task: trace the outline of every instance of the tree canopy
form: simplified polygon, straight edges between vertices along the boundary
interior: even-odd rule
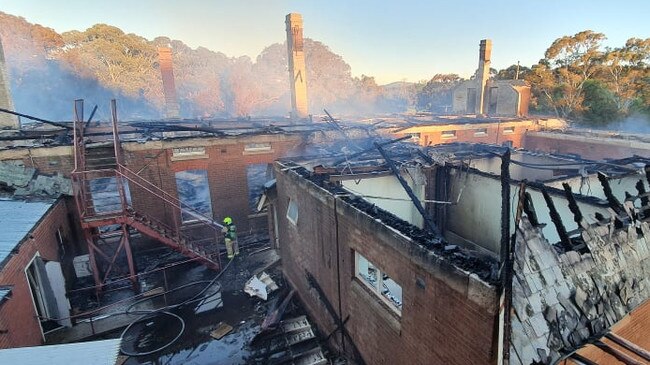
[[[200,47],[194,50],[180,41],[161,36],[150,41],[135,34],[127,34],[117,27],[105,24],[97,24],[84,31],[70,31],[59,35],[51,29],[27,23],[24,19],[0,12],[0,37],[4,41],[17,109],[34,110],[34,99],[40,99],[44,116],[69,119],[69,102],[76,98],[85,98],[97,103],[105,103],[110,97],[118,97],[125,106],[123,117],[160,117],[164,109],[164,98],[156,48],[163,46],[172,48],[176,88],[182,116],[193,117],[268,115],[287,115],[290,108],[286,44],[278,43],[266,47],[254,61],[248,57],[232,57]],[[321,42],[305,39],[306,70],[310,110],[318,111],[328,107],[340,113],[371,113],[377,111],[402,111],[409,102],[396,98],[413,96],[408,93],[390,95],[369,76],[353,77],[349,65],[338,55]],[[43,95],[53,84],[59,89],[57,94]],[[29,84],[25,84],[28,75]]]
[[[180,41],[162,37],[149,40],[107,24],[97,24],[83,31],[71,31],[60,34],[49,28],[29,23],[24,19],[0,12],[0,33],[7,61],[16,108],[51,118],[70,119],[70,101],[79,97],[104,106],[109,98],[120,98],[122,118],[159,118],[164,112],[164,98],[157,51],[160,46],[172,47],[176,88],[183,117],[207,117],[288,115],[290,91],[285,42],[267,46],[254,60],[248,57],[233,57],[201,47],[194,49]],[[586,29],[573,35],[560,37],[551,44],[537,64],[531,66],[513,65],[501,70],[490,69],[490,77],[497,80],[524,79],[532,85],[531,112],[541,114],[549,114],[593,124],[601,124],[636,113],[650,114],[650,39],[630,38],[624,45],[612,48],[602,46],[606,35]],[[413,109],[438,113],[451,113],[452,90],[465,80],[456,74],[436,74],[429,80],[413,83],[402,81],[380,86],[371,75],[353,76],[351,68],[340,55],[333,52],[323,43],[307,38],[304,43],[309,105],[309,109],[317,113],[326,107],[338,114],[364,114],[402,112]]]
[[[650,71],[647,64],[650,60],[650,38],[646,39],[630,38],[623,46],[616,48],[606,48],[601,45],[606,38],[604,34],[586,30],[571,36],[564,36],[554,41],[545,53],[545,57],[538,62],[525,77],[532,85],[535,109],[539,112],[551,112],[559,116],[594,124],[601,124],[635,112],[650,112],[650,105],[644,95],[648,95]]]

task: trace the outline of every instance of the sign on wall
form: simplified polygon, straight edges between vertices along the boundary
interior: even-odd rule
[[[180,147],[172,149],[172,160],[184,160],[191,159],[208,158],[205,147]]]

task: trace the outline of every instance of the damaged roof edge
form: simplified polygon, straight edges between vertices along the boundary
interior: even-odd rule
[[[530,181],[526,181],[527,188],[532,188],[540,191],[544,188],[552,195],[564,197],[565,195],[564,190],[538,182]],[[496,174],[485,172],[473,167],[465,166],[459,166],[451,164],[447,164],[451,168],[463,172],[467,172],[497,180],[500,180],[500,176]],[[607,207],[608,203],[605,201],[596,197],[577,194],[573,194],[577,201],[603,207]],[[509,181],[513,186],[522,182],[524,180],[511,179]]]
[[[397,250],[416,259],[435,276],[440,276],[441,270],[449,273],[455,271],[463,277],[467,277],[469,281],[477,281],[490,288],[494,287],[498,281],[496,276],[497,264],[496,260],[488,257],[481,257],[470,251],[456,246],[452,249],[446,249],[444,239],[398,218],[393,214],[377,207],[362,198],[351,199],[348,192],[341,188],[335,187],[327,187],[313,177],[312,173],[303,167],[287,161],[283,162],[277,161],[281,171],[291,177],[299,183],[318,192],[326,194],[342,203],[341,206],[350,213],[354,212],[358,223],[366,223],[373,226],[368,230],[375,232],[383,231],[411,245],[394,245]],[[390,216],[390,222],[386,222],[380,218],[369,213],[364,207],[371,207],[385,217]]]

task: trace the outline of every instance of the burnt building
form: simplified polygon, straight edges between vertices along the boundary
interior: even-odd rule
[[[512,153],[502,147],[453,143],[423,150],[377,141],[355,159],[286,159],[276,163],[276,187],[270,205],[285,274],[322,329],[336,334],[333,345],[362,363],[500,363],[506,360],[514,364],[551,363],[570,356],[593,338],[604,334],[650,298],[646,283],[650,266],[645,236],[647,200],[642,197],[648,186],[642,166],[649,161],[642,158],[613,161],[603,165],[595,161],[523,151]],[[505,294],[505,312],[498,298]],[[503,326],[498,317],[508,313]]]
[[[523,80],[495,80],[490,78],[490,73],[492,42],[488,39],[480,41],[479,58],[479,65],[473,79],[463,82],[453,90],[452,103],[452,109],[454,114],[466,114],[500,116],[517,117],[527,116],[531,93],[530,85]]]
[[[271,252],[271,260],[262,262],[262,271],[278,263],[277,250],[282,261],[283,300],[268,304],[233,300],[223,320],[238,320],[241,307],[253,312],[270,311],[259,323],[263,338],[278,340],[280,349],[254,359],[265,364],[281,353],[278,363],[309,359],[313,365],[327,363],[310,320],[322,331],[337,355],[356,363],[541,364],[606,358],[588,345],[598,338],[598,348],[620,356],[620,350],[603,338],[615,331],[638,347],[647,348],[647,315],[650,275],[649,146],[645,138],[567,129],[565,121],[549,118],[525,118],[530,88],[520,80],[490,81],[491,41],[481,41],[477,76],[454,90],[454,111],[474,116],[402,116],[380,121],[291,123],[288,119],[204,120],[119,122],[114,101],[110,121],[85,122],[82,100],[75,101],[74,122],[48,122],[5,136],[0,143],[0,192],[11,199],[0,202],[8,226],[0,250],[0,348],[85,339],[97,335],[96,326],[109,333],[136,323],[127,311],[105,313],[102,300],[114,292],[131,294],[129,308],[141,300],[164,301],[164,307],[144,306],[148,313],[177,306],[167,304],[168,281],[192,275],[197,267],[225,286],[236,284],[237,295],[250,284],[236,281],[252,273],[238,264],[257,260],[245,255],[223,263],[223,217],[234,219],[242,245],[263,242],[259,252]],[[308,117],[301,15],[293,13],[285,17],[294,120]],[[160,49],[160,62],[168,117],[179,116],[169,50]],[[206,328],[202,297],[189,316],[208,342],[234,328],[225,322]],[[295,294],[309,314],[288,323],[279,320]],[[172,264],[199,263],[167,274],[168,267],[150,256],[173,257]],[[252,339],[239,337],[236,350],[251,356]],[[312,342],[299,353],[292,345],[301,343],[303,334]],[[249,281],[267,288],[257,271]],[[84,291],[83,303],[71,303]],[[185,343],[169,351],[183,352]],[[643,350],[628,355],[643,358]],[[290,335],[292,325],[300,330]],[[192,350],[183,361],[191,361]]]
[[[74,222],[70,221],[70,209],[64,198],[54,200],[31,201],[21,200],[0,200],[0,222],[3,227],[0,248],[0,332],[0,348],[31,346],[39,345],[45,342],[45,333],[63,326],[71,327],[70,314],[70,304],[66,295],[70,278],[75,276],[71,273],[73,250],[73,242],[76,234]]]

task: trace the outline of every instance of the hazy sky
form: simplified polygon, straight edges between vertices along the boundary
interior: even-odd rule
[[[478,42],[481,38],[493,39],[493,68],[504,68],[519,61],[527,67],[542,58],[545,50],[556,38],[588,29],[604,33],[608,38],[606,45],[621,46],[629,37],[650,38],[650,0],[611,1],[589,0],[502,1],[462,0],[438,1],[321,0],[317,1],[261,0],[184,0],[180,1],[162,0],[0,0],[0,10],[52,28],[59,32],[75,29],[83,30],[97,23],[106,23],[150,39],[162,35],[181,40],[192,47],[201,46],[233,56],[247,55],[255,58],[265,46],[285,40],[284,16],[290,12],[302,12],[305,23],[304,36],[324,42],[350,64],[354,75],[365,74],[375,76],[380,83],[402,80],[415,81],[431,78],[435,73],[457,73],[466,77],[473,73],[477,65]]]

